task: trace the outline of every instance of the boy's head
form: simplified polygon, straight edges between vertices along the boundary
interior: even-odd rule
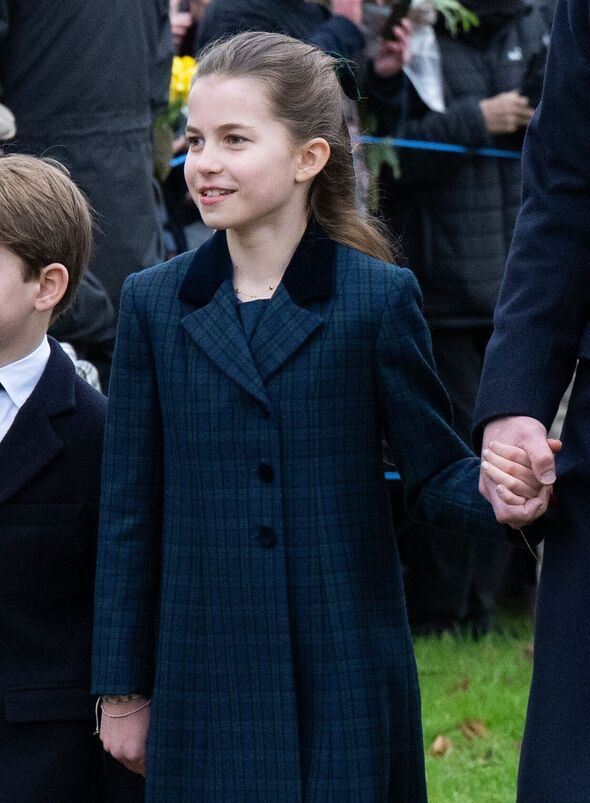
[[[46,291],[44,308],[50,312],[50,320],[54,319],[72,303],[90,255],[92,240],[92,217],[88,201],[71,179],[66,169],[56,161],[19,154],[5,156],[0,153],[0,247],[18,257],[24,284],[41,283],[40,291]],[[43,286],[46,280],[55,282],[53,288]]]

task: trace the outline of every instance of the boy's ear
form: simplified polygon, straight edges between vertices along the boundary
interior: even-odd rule
[[[331,151],[330,146],[324,138],[317,137],[308,141],[298,150],[298,166],[295,179],[297,183],[302,183],[314,178],[323,170],[329,159]]]
[[[62,299],[67,289],[69,281],[69,275],[65,266],[59,263],[51,263],[42,269],[38,280],[39,284],[39,289],[35,301],[35,307],[39,312],[52,311]]]

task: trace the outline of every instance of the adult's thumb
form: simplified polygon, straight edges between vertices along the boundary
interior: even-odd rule
[[[545,485],[552,485],[556,479],[554,454],[547,442],[546,437],[541,437],[537,436],[522,445],[528,453],[533,472],[538,481]]]

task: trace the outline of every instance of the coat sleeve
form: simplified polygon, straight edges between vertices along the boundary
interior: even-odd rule
[[[112,373],[104,447],[95,600],[95,615],[92,686],[96,694],[150,693],[153,685],[155,622],[159,591],[161,523],[162,433],[154,364],[148,336],[137,313],[134,300],[134,275],[125,282],[122,294],[120,316]]]
[[[560,400],[572,376],[583,333],[590,318],[590,106],[583,98],[580,87],[590,88],[590,14],[587,0],[559,0],[555,19],[542,101],[527,133],[524,151],[524,183],[523,202],[494,319],[495,330],[487,352],[475,416],[476,439],[480,441],[484,423],[495,417],[505,415],[533,416],[549,428],[557,411]]]
[[[416,280],[410,270],[396,269],[395,280],[381,324],[376,353],[378,385],[386,437],[401,476],[408,513],[414,519],[451,532],[474,533],[501,539],[507,536],[506,528],[497,524],[491,506],[478,494],[479,461],[452,429],[450,401],[436,373],[428,329],[421,311],[421,298]]]
[[[315,29],[310,37],[310,42],[325,52],[336,53],[344,58],[351,59],[365,47],[365,39],[359,28],[347,18],[340,16],[331,16],[322,23]]]

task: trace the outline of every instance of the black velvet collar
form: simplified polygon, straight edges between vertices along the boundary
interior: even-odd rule
[[[330,239],[324,230],[312,219],[283,276],[283,284],[294,303],[300,306],[312,299],[331,296],[334,291],[334,281],[336,242]],[[225,231],[218,231],[196,251],[179,291],[180,299],[198,308],[207,305],[223,282],[232,276],[233,269]]]

